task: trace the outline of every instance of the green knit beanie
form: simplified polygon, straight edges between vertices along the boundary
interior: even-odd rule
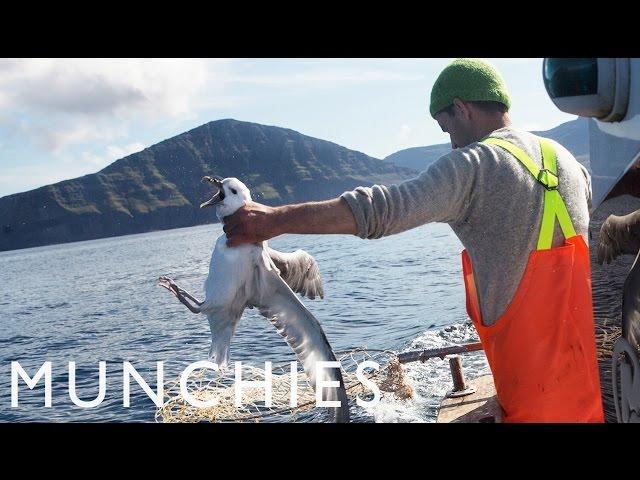
[[[489,62],[473,59],[457,59],[450,64],[441,72],[433,86],[431,93],[430,113],[435,119],[435,114],[452,104],[455,97],[465,101],[494,101],[502,103],[509,109],[511,104],[504,80],[497,70]]]

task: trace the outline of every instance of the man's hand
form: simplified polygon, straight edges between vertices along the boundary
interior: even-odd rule
[[[277,208],[271,207],[255,202],[249,201],[233,214],[223,218],[224,225],[223,229],[227,236],[227,246],[234,247],[244,243],[258,243],[279,235],[283,233],[278,224],[277,212]]]

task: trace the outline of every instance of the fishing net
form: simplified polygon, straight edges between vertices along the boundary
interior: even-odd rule
[[[609,327],[601,325],[596,325],[595,329],[595,333],[598,359],[610,359],[612,355],[615,342],[621,335],[621,326],[611,326]]]
[[[303,371],[298,365],[297,386],[297,406],[291,406],[292,375],[290,361],[272,365],[271,387],[272,391],[272,402],[270,406],[265,405],[265,387],[241,386],[241,406],[236,406],[235,401],[236,390],[234,369],[219,371],[208,369],[195,370],[189,377],[186,390],[197,400],[203,402],[217,401],[216,405],[207,407],[192,406],[181,394],[179,378],[167,383],[165,390],[165,403],[156,411],[155,420],[162,423],[179,422],[251,422],[290,421],[300,420],[303,415],[306,421],[314,418],[313,411],[318,410],[317,416],[325,415],[326,408],[316,407],[315,393],[309,384]],[[365,369],[361,376],[375,383],[383,395],[392,395],[399,399],[407,399],[413,396],[413,388],[408,384],[403,368],[393,351],[360,348],[336,352],[336,357],[341,365],[343,378],[350,405],[355,404],[357,396],[366,401],[371,400],[373,393],[355,376],[358,365],[367,360],[375,362],[381,367],[377,370]],[[254,366],[242,364],[242,382],[265,381],[265,370]]]
[[[326,414],[326,409],[317,407],[315,393],[309,384],[306,375],[298,364],[297,387],[297,406],[290,406],[292,385],[291,366],[290,361],[273,365],[271,382],[272,394],[272,405],[265,405],[265,387],[242,386],[241,407],[235,405],[235,370],[217,371],[206,369],[195,370],[189,377],[186,388],[189,394],[199,401],[207,402],[215,398],[218,404],[208,407],[197,407],[187,402],[181,393],[179,377],[165,385],[165,402],[156,412],[155,418],[157,422],[267,422],[318,421]],[[383,397],[390,395],[399,400],[406,400],[413,397],[414,391],[395,352],[388,350],[377,350],[362,348],[334,352],[340,364],[350,407],[354,406],[358,397],[367,402],[372,398],[372,392],[355,376],[358,365],[367,360],[374,361],[381,367],[377,370],[365,370],[362,376],[376,384]],[[596,342],[605,410],[611,410],[610,360],[614,343],[620,335],[620,327],[605,328],[596,327]],[[265,370],[248,364],[242,364],[242,382],[265,381]]]

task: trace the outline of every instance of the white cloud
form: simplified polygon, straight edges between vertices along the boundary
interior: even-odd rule
[[[108,126],[97,123],[87,121],[67,122],[60,123],[50,122],[43,122],[39,120],[35,120],[31,123],[23,123],[18,126],[23,134],[28,136],[38,145],[42,148],[56,154],[61,153],[67,146],[78,145],[97,140],[105,141],[112,140],[120,136],[124,135],[125,131],[117,126]]]
[[[134,153],[136,153],[144,149],[145,147],[142,143],[136,142],[122,147],[115,145],[109,145],[107,148],[107,152],[108,156],[114,159],[119,159]]]
[[[411,133],[411,128],[409,125],[403,124],[400,128],[400,130],[396,137],[400,142],[405,142],[409,140],[409,137]]]
[[[275,74],[255,74],[231,75],[226,79],[231,83],[240,83],[253,84],[272,87],[286,87],[325,88],[346,85],[361,84],[375,82],[414,81],[419,81],[425,78],[423,74],[412,74],[389,70],[374,70],[347,68],[314,68],[303,72]]]
[[[157,122],[180,121],[196,117],[199,110],[230,106],[233,102],[246,103],[250,100],[228,94],[230,84],[248,84],[269,87],[332,88],[337,86],[370,83],[421,80],[424,75],[398,71],[394,67],[380,68],[352,62],[344,66],[334,61],[321,68],[318,61],[307,64],[297,71],[273,74],[248,71],[236,63],[223,59],[0,59],[0,128],[24,139],[20,142],[33,144],[56,155],[64,154],[67,148],[94,144],[127,140],[129,127],[150,128]]]
[[[54,155],[53,166],[27,165],[22,165],[14,167],[3,167],[0,173],[0,197],[17,191],[24,191],[44,185],[50,184],[96,172],[117,160],[144,149],[145,145],[139,142],[135,142],[125,145],[109,145],[100,152],[84,151],[78,156]]]
[[[123,146],[117,145],[108,145],[100,154],[90,150],[84,151],[80,154],[80,159],[84,164],[93,166],[92,172],[101,169],[117,160],[125,157],[131,154],[136,153],[144,149],[146,146],[139,142],[135,142]],[[78,162],[76,158],[66,157],[62,159],[66,164]]]
[[[205,105],[210,106],[216,96],[222,97],[229,62],[221,60],[179,59],[32,59],[0,60],[0,127],[13,130],[46,150],[57,153],[69,146],[85,144],[94,140],[110,141],[117,137],[125,137],[130,124],[140,126],[193,116],[195,111]]]
[[[163,115],[177,115],[189,110],[193,100],[208,80],[210,64],[202,60],[192,59],[27,59],[23,60],[3,61],[0,70],[0,90],[10,98],[15,108],[46,112],[95,115],[104,114],[117,114],[125,116],[142,111],[152,116]],[[214,62],[216,66],[222,66],[224,62]]]

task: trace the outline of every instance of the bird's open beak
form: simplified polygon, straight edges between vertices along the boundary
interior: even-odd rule
[[[222,179],[215,177],[205,176],[201,181],[206,181],[213,184],[217,189],[217,191],[212,198],[207,201],[200,204],[200,208],[206,208],[204,207],[214,206],[219,203],[223,201],[225,197],[223,188],[222,187]]]

